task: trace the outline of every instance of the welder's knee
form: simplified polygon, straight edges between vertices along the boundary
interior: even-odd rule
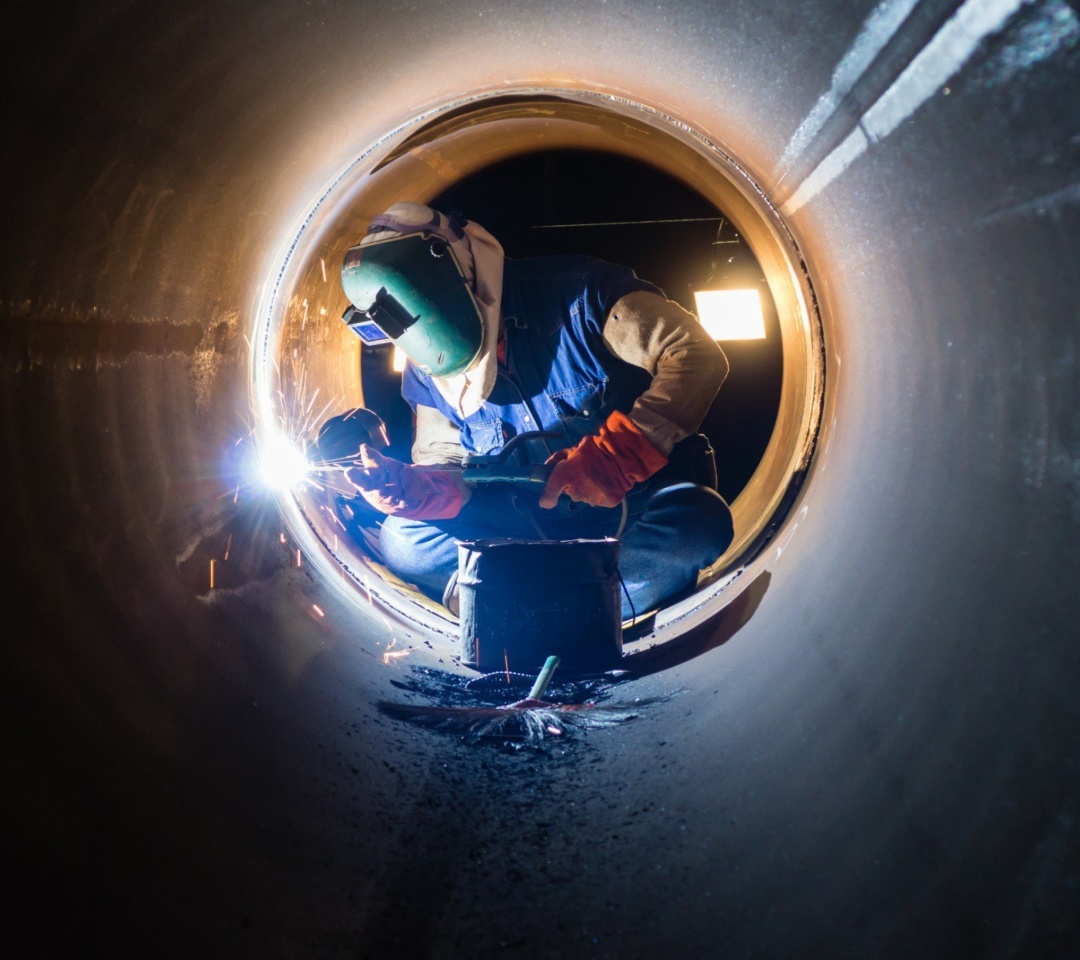
[[[380,546],[387,566],[397,574],[412,581],[425,584],[432,580],[443,581],[457,566],[457,547],[452,535],[437,526],[423,521],[388,516],[382,525],[380,533]]]
[[[670,525],[675,530],[681,550],[700,556],[703,566],[717,559],[730,545],[734,536],[733,519],[728,505],[716,491],[696,484],[682,483],[662,489],[651,498],[647,510],[649,517]]]

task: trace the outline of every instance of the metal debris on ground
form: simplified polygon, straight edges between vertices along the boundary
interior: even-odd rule
[[[555,739],[563,742],[588,731],[634,720],[647,706],[670,698],[664,696],[616,701],[610,698],[613,688],[618,686],[620,677],[610,674],[552,682],[553,665],[545,681],[543,670],[534,683],[531,674],[501,670],[463,681],[460,676],[424,667],[416,667],[407,681],[391,681],[395,687],[430,701],[426,704],[379,701],[378,706],[384,715],[456,736],[471,744],[485,743],[514,749],[540,747]]]

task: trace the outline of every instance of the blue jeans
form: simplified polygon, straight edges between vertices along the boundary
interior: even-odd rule
[[[503,538],[555,540],[615,536],[621,519],[621,508],[567,507],[565,497],[554,510],[541,510],[536,495],[493,486],[477,488],[458,516],[450,520],[425,521],[388,517],[381,527],[380,544],[387,567],[434,598],[441,600],[448,582],[458,567],[457,541]],[[622,601],[622,618],[645,612],[695,583],[697,572],[719,558],[734,537],[730,508],[715,491],[693,483],[662,484],[662,480],[655,487],[641,483],[628,497],[628,521],[621,538],[620,571],[634,611],[624,594]]]

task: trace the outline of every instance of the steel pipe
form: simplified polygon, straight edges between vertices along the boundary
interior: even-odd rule
[[[1074,956],[1080,944],[1076,828],[1080,442],[1076,307],[1079,16],[1064,0],[865,3],[645,3],[430,5],[269,3],[28,5],[9,14],[8,113],[2,163],[9,194],[0,277],[5,451],[4,837],[18,955],[522,956]],[[467,743],[380,712],[379,702],[422,703],[423,668],[453,670],[433,624],[366,598],[315,566],[301,524],[249,481],[247,453],[259,414],[251,373],[270,293],[318,203],[366,151],[402,142],[402,126],[472,98],[519,90],[570,90],[643,106],[708,139],[745,174],[805,265],[807,303],[820,318],[823,390],[812,461],[770,539],[698,619],[672,631],[634,680],[610,691],[636,718],[516,752]],[[455,160],[414,141],[410,158],[435,188],[487,163],[483,155]]]

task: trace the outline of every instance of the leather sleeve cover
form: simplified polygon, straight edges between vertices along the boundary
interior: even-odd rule
[[[672,301],[650,292],[638,291],[622,297],[611,310],[603,330],[604,342],[614,355],[649,372],[654,377],[648,389],[638,398],[630,412],[630,418],[660,452],[667,456],[675,443],[696,432],[728,373],[729,364],[722,350],[706,333],[694,315]]]

